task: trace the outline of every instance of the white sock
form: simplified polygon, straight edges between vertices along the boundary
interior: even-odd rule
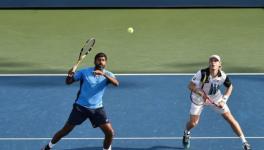
[[[190,131],[189,130],[185,130],[184,133],[189,135],[190,133]]]
[[[55,145],[56,144],[52,144],[51,140],[48,145],[49,145],[49,148],[53,148]]]
[[[104,149],[102,150],[111,150],[111,144],[110,147],[107,149],[102,148]]]
[[[246,140],[244,135],[241,135],[240,138],[243,144],[244,143],[248,141]]]

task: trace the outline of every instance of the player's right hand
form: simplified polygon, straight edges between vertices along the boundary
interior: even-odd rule
[[[73,68],[71,68],[68,72],[68,76],[70,77],[74,77],[73,76],[75,72],[74,73]]]
[[[204,98],[206,98],[203,96],[205,96],[204,92],[200,89],[197,88],[195,91],[195,93]]]

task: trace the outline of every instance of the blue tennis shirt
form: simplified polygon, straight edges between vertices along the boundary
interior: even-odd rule
[[[83,69],[76,72],[74,76],[74,80],[76,81],[80,81],[80,89],[77,96],[75,103],[85,107],[94,109],[98,108],[103,107],[103,103],[102,99],[104,92],[106,88],[109,83],[108,79],[101,75],[100,76],[98,75],[95,76],[93,72],[95,68],[96,67],[91,67],[89,68]],[[109,76],[111,77],[115,77],[113,73],[104,69],[103,72]]]

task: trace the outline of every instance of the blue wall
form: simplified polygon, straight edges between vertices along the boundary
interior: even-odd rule
[[[264,7],[264,0],[0,0],[0,7],[4,8],[35,7],[44,7],[42,8],[49,7]]]

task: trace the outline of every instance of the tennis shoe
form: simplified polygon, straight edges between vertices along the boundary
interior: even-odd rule
[[[248,142],[244,142],[246,143],[243,143],[243,150],[251,150],[250,144]]]
[[[184,132],[184,133],[183,137],[182,142],[184,149],[189,149],[190,147],[190,133]]]
[[[44,145],[46,146],[41,149],[42,150],[51,150],[51,149],[48,144],[46,145]]]

